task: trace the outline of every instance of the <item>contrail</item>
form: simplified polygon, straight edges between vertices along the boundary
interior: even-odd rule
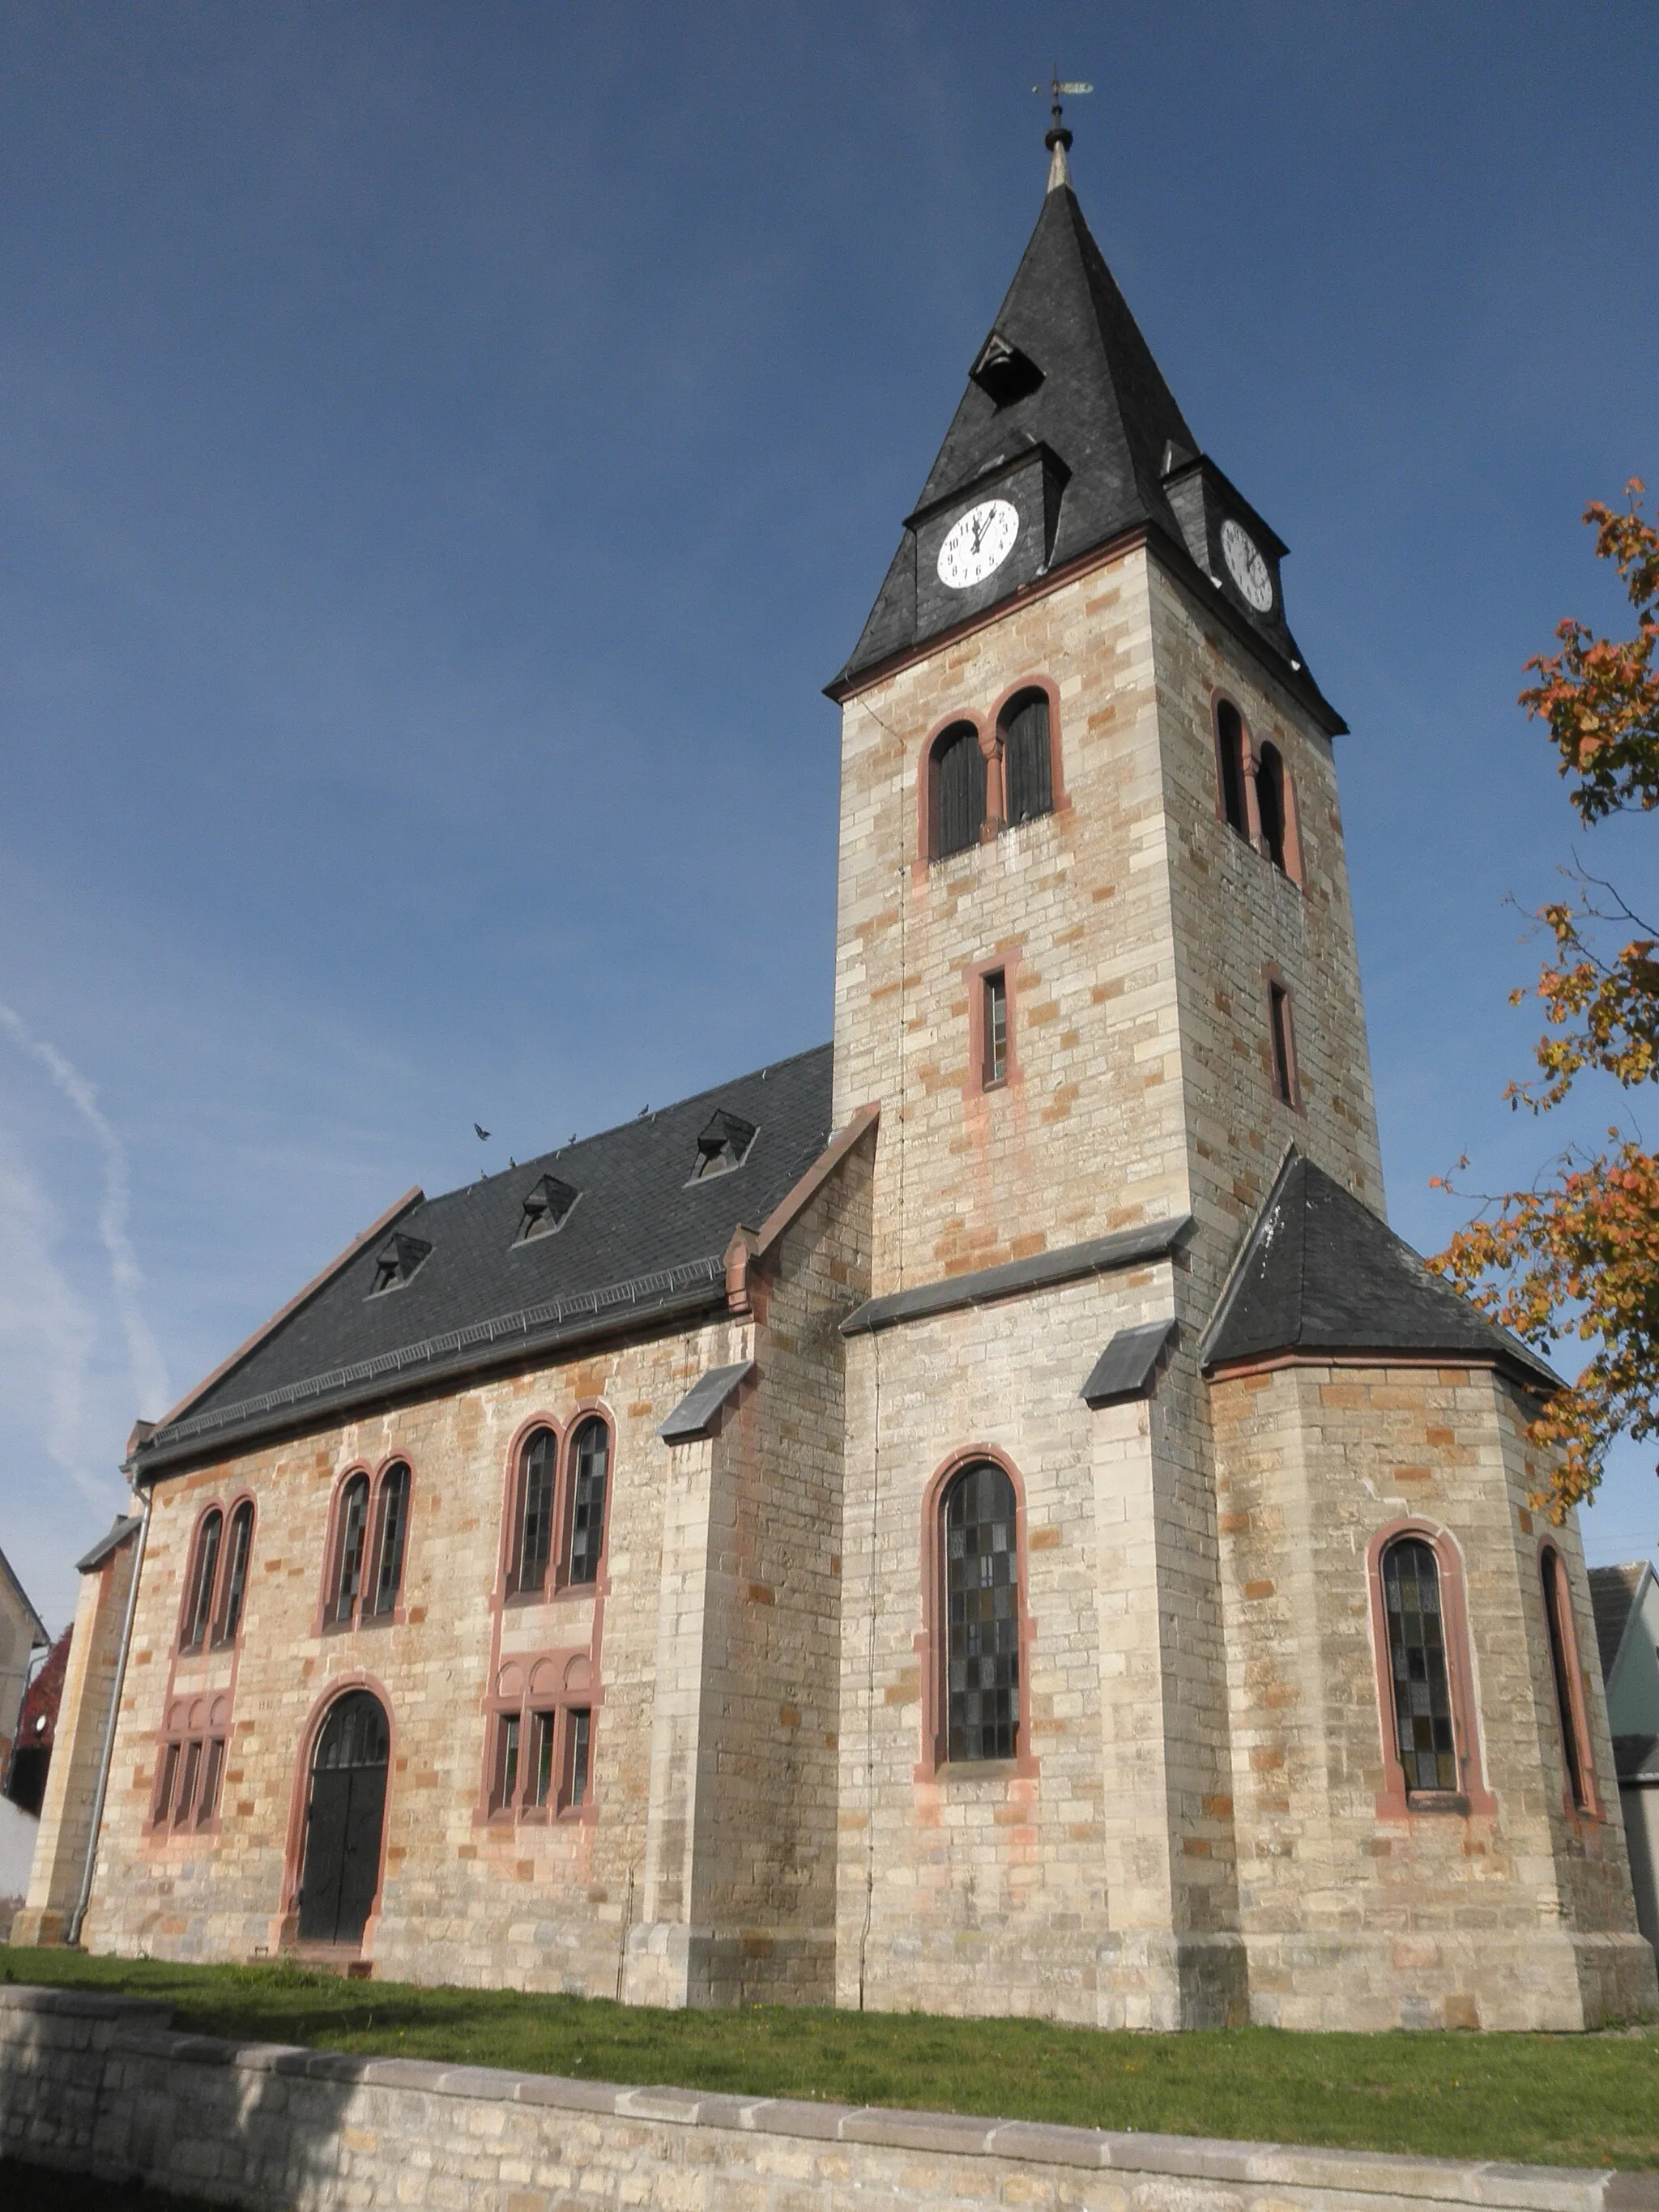
[[[136,1411],[153,1407],[158,1413],[170,1402],[165,1364],[140,1307],[143,1278],[127,1233],[130,1197],[126,1156],[121,1141],[96,1103],[95,1089],[52,1044],[36,1038],[16,1012],[0,1003],[0,1030],[47,1070],[54,1083],[93,1131],[104,1160],[104,1194],[99,1214],[99,1233],[106,1253],[113,1295],[125,1341]]]

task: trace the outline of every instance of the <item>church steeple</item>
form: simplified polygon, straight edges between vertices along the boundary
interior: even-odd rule
[[[971,367],[963,394],[855,650],[829,690],[839,697],[866,674],[1029,589],[1095,550],[1145,529],[1164,557],[1215,591],[1275,654],[1282,671],[1334,728],[1340,724],[1312,685],[1283,617],[1277,564],[1286,548],[1201,451],[1084,219],[1066,161],[1072,135],[1057,119],[1045,137],[1051,164],[1042,209],[1005,300]],[[1227,524],[1255,559],[1247,574],[1222,543]]]

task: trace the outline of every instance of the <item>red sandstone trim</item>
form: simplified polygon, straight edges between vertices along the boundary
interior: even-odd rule
[[[1382,1754],[1383,1787],[1375,1802],[1378,1819],[1398,1820],[1450,1813],[1488,1816],[1496,1812],[1496,1801],[1486,1785],[1475,1702],[1461,1552],[1449,1533],[1425,1517],[1407,1516],[1387,1524],[1374,1534],[1367,1548],[1365,1565],[1370,1636]],[[1419,1537],[1433,1549],[1439,1573],[1443,1624],[1462,1802],[1407,1791],[1399,1755],[1388,1631],[1381,1571],[1382,1554],[1390,1544],[1404,1537]]]
[[[1539,1559],[1540,1589],[1546,1613],[1547,1650],[1552,1605],[1551,1577],[1553,1572],[1558,1599],[1554,1610],[1560,1632],[1569,1696],[1570,1717],[1585,1796],[1582,1805],[1573,1796],[1566,1745],[1562,1746],[1564,1771],[1562,1804],[1567,1817],[1576,1824],[1599,1824],[1607,1817],[1592,1755],[1592,1741],[1584,1693],[1584,1671],[1580,1658],[1571,1582],[1565,1559],[1556,1544],[1547,1540],[1540,1547]],[[1553,1658],[1551,1653],[1552,1694],[1553,1702]]]
[[[423,1189],[414,1186],[354,1240],[337,1257],[179,1401],[155,1425],[159,1430],[182,1418],[193,1404],[262,1344],[289,1318],[331,1282],[368,1246],[416,1206],[424,1201]]]
[[[359,1458],[348,1461],[337,1474],[331,1493],[325,1522],[321,1581],[312,1626],[313,1637],[324,1638],[347,1632],[355,1625],[351,1620],[337,1622],[329,1619],[329,1607],[337,1580],[338,1551],[344,1533],[340,1513],[346,1486],[361,1474],[368,1484],[368,1516],[373,1516],[374,1474],[368,1461]],[[366,1516],[366,1559],[369,1519]]]
[[[376,1698],[386,1719],[388,1735],[387,1779],[381,1820],[380,1862],[374,1899],[359,1944],[327,1946],[335,1955],[370,1959],[380,1912],[392,1819],[393,1784],[398,1771],[397,1718],[392,1703],[380,1680],[362,1669],[354,1669],[333,1677],[314,1699],[300,1734],[292,1777],[284,1847],[284,1867],[280,1911],[271,1925],[271,1948],[292,1952],[298,1946],[299,1892],[303,1875],[311,1764],[329,1711],[340,1697],[355,1689],[367,1689]]]
[[[1008,1774],[1036,1782],[1041,1762],[1031,1747],[1030,1703],[1030,1652],[1036,1625],[1030,1613],[1027,1580],[1029,1549],[1024,1479],[1010,1457],[997,1447],[976,1443],[956,1449],[935,1470],[924,1491],[920,1546],[923,1624],[915,1640],[922,1690],[921,1749],[913,1778],[919,1783],[936,1783],[943,1777]],[[945,1557],[941,1539],[944,1496],[951,1479],[968,1465],[981,1461],[993,1462],[1006,1474],[1014,1490],[1017,1582],[1019,1612],[1018,1753],[1014,1760],[951,1763],[945,1755],[946,1699],[945,1677],[947,1643],[943,1632]]]
[[[1266,1042],[1267,1071],[1275,1103],[1301,1116],[1305,1111],[1296,1041],[1294,993],[1277,963],[1271,961],[1262,963],[1260,972],[1267,994],[1267,1030]],[[1273,1031],[1273,994],[1276,990],[1283,994],[1285,1042],[1288,1098],[1279,1097]]]
[[[1024,954],[1021,944],[1014,942],[1000,947],[990,957],[965,965],[962,971],[968,999],[969,1059],[963,1090],[964,1100],[1002,1091],[1023,1090],[1024,1077],[1018,1057],[1016,1011],[1018,971]],[[985,1033],[985,978],[999,972],[1004,975],[1006,996],[1006,1039],[1005,1074],[994,1083],[985,1079],[988,1041]]]
[[[514,1583],[522,1516],[524,1462],[530,1443],[538,1432],[549,1431],[555,1440],[554,1526],[558,1526],[557,1504],[565,1438],[563,1425],[553,1413],[539,1410],[520,1422],[508,1443],[494,1601],[498,1613],[503,1606],[546,1602],[545,1589],[520,1593]]]
[[[1000,763],[1004,743],[1004,723],[1008,709],[1015,699],[1035,690],[1045,694],[1048,698],[1051,788],[1051,813],[1057,814],[1071,810],[1073,801],[1064,785],[1059,688],[1048,675],[1033,672],[1008,687],[999,698],[990,722],[997,735],[997,752]]]
[[[974,730],[981,751],[988,761],[987,823],[992,819],[992,791],[988,765],[996,745],[994,725],[988,726],[978,714],[958,709],[945,716],[933,726],[919,750],[916,781],[918,818],[916,858],[912,869],[913,877],[924,880],[930,867],[943,856],[934,854],[935,813],[934,797],[936,771],[935,749],[948,733],[965,726]],[[948,857],[959,860],[961,853]]]

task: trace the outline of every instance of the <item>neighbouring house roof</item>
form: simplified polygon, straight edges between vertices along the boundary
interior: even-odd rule
[[[1616,1779],[1622,1784],[1659,1784],[1659,1736],[1650,1735],[1624,1735],[1613,1738]]]
[[[0,1549],[0,1578],[15,1594],[30,1627],[32,1644],[36,1646],[47,1644],[51,1640],[45,1626],[3,1552]]]
[[[1517,1339],[1488,1321],[1470,1302],[1426,1267],[1419,1256],[1371,1210],[1292,1148],[1251,1231],[1200,1349],[1207,1370],[1280,1352],[1453,1354],[1498,1366],[1531,1388],[1555,1390],[1561,1378]]]
[[[1627,1626],[1640,1594],[1644,1581],[1653,1571],[1645,1560],[1589,1568],[1589,1581],[1600,1658],[1604,1682],[1611,1678]]]
[[[337,1265],[135,1449],[132,1465],[140,1480],[239,1443],[487,1364],[504,1364],[577,1336],[704,1311],[725,1304],[725,1254],[737,1225],[762,1224],[825,1147],[830,1134],[832,1049],[826,1044],[429,1200],[419,1193],[376,1236],[356,1241]],[[710,1174],[707,1133],[717,1114],[743,1134],[739,1164]],[[550,1177],[559,1188],[557,1206],[547,1206]]]

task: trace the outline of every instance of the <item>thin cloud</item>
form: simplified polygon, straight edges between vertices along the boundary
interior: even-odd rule
[[[97,1103],[94,1088],[52,1044],[35,1037],[15,1011],[0,1003],[0,1030],[47,1071],[58,1091],[69,1101],[93,1133],[102,1156],[104,1187],[98,1222],[100,1237],[105,1249],[112,1293],[126,1347],[135,1406],[161,1413],[170,1401],[165,1363],[141,1308],[143,1278],[127,1231],[130,1206],[130,1188],[125,1146]]]
[[[44,1443],[49,1457],[89,1500],[107,1504],[110,1484],[91,1472],[85,1434],[88,1405],[88,1368],[96,1334],[95,1317],[71,1286],[52,1255],[59,1224],[46,1192],[0,1139],[0,1394],[9,1403],[12,1431],[26,1434],[44,1419]]]

